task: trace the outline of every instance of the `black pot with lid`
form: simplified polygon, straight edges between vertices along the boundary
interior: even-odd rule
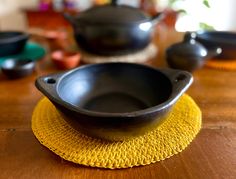
[[[110,4],[95,6],[89,9],[74,16],[68,14],[64,14],[65,18],[72,24],[74,30],[74,34],[76,41],[80,48],[92,53],[106,55],[112,55],[127,54],[133,52],[138,51],[146,47],[150,43],[151,39],[152,30],[155,25],[163,18],[163,14],[159,13],[152,17],[149,16],[139,9],[131,6],[123,5],[118,4],[116,0],[113,0]]]

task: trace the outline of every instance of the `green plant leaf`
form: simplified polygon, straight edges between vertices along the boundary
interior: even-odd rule
[[[179,15],[179,13],[186,14],[187,14],[186,10],[182,9],[176,11]]]
[[[200,29],[205,30],[214,30],[214,27],[203,22],[200,22],[199,25]]]
[[[203,0],[203,4],[208,8],[210,8],[210,4],[209,4],[208,0]]]

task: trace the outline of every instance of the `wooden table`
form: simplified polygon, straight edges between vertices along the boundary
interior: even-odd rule
[[[146,179],[153,178],[203,178],[211,179],[216,178],[226,178],[224,179],[236,178],[236,76],[236,72],[222,71],[204,68],[193,73],[195,81],[188,91],[188,92],[200,107],[203,114],[203,124],[200,132],[192,143],[181,153],[163,161],[151,165],[131,168],[127,169],[111,170],[92,168],[74,164],[66,161],[62,159],[40,144],[34,136],[31,129],[31,115],[36,104],[43,95],[35,88],[34,83],[35,79],[40,75],[58,71],[53,65],[48,55],[37,63],[36,71],[33,75],[17,80],[8,80],[1,72],[0,77],[0,178],[51,178],[94,178],[98,179],[109,178],[142,178]],[[155,42],[159,47],[159,51],[158,56],[153,59],[153,66],[166,66],[164,55],[164,50],[172,43],[182,40],[182,34],[177,33],[172,30],[161,28],[156,35]],[[53,46],[47,41],[37,38],[35,39],[50,51]]]

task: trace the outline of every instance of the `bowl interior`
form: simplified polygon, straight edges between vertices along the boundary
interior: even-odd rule
[[[143,66],[131,64],[114,64],[108,64],[92,65],[81,68],[63,77],[57,87],[57,92],[62,99],[64,101],[82,109],[99,112],[114,113],[119,113],[132,112],[141,110],[158,105],[158,104],[162,103],[168,99],[172,91],[172,86],[170,80],[161,72],[151,68]]]

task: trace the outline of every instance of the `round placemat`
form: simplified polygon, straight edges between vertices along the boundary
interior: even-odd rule
[[[156,45],[152,43],[150,43],[147,47],[137,52],[123,55],[105,56],[91,54],[87,52],[80,50],[82,55],[82,59],[81,60],[85,63],[91,64],[95,63],[114,62],[121,62],[140,63],[144,63],[151,59],[157,54],[158,50]]]
[[[195,138],[201,127],[201,111],[192,98],[187,95],[183,95],[173,108],[168,118],[156,129],[142,136],[130,140],[118,142],[110,142],[99,139],[92,138],[84,135],[70,127],[63,119],[57,111],[53,104],[46,98],[43,98],[37,105],[33,113],[32,120],[32,129],[34,134],[41,144],[45,146],[64,159],[75,163],[93,167],[110,168],[110,169],[121,168],[126,168],[135,166],[151,164],[170,157],[182,151]]]
[[[22,52],[18,54],[8,56],[0,57],[0,66],[2,62],[7,59],[11,58],[15,58],[20,60],[21,59],[26,59],[37,60],[41,58],[45,55],[46,51],[42,46],[36,43],[32,42],[28,42]]]
[[[236,69],[236,59],[212,59],[208,61],[207,62],[205,66],[210,68],[222,70],[235,71]]]

